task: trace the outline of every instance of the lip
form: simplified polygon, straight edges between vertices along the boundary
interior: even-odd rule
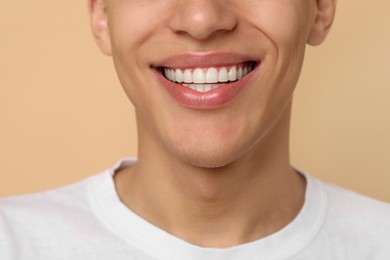
[[[243,54],[230,52],[203,52],[193,53],[185,53],[172,56],[155,63],[151,66],[156,68],[160,67],[173,68],[183,68],[188,69],[206,67],[217,67],[233,65],[249,61],[253,61],[259,63],[260,59],[259,58]]]
[[[239,95],[246,87],[260,67],[260,62],[258,58],[251,57],[246,55],[230,53],[187,53],[173,56],[156,63],[151,67],[159,83],[176,102],[185,107],[204,110],[209,109],[215,109],[224,107],[228,105],[239,96]],[[239,64],[239,63],[247,62],[250,61],[258,63],[254,70],[238,81],[223,85],[211,91],[201,93],[177,83],[172,82],[165,78],[161,72],[161,67],[168,68],[176,68],[187,69],[213,67],[221,67]]]

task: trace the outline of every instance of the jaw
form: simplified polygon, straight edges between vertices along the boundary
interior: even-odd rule
[[[269,58],[249,74],[245,77],[250,81],[242,93],[226,106],[210,109],[201,109],[185,106],[172,100],[169,95],[164,95],[165,91],[159,84],[151,79],[151,90],[147,100],[154,100],[148,106],[136,104],[137,120],[139,127],[139,139],[143,144],[141,148],[146,152],[139,153],[147,157],[160,157],[165,158],[169,161],[176,161],[205,168],[216,168],[228,165],[258,148],[265,147],[264,158],[281,146],[288,150],[287,136],[288,132],[288,126],[282,129],[278,125],[287,119],[283,115],[287,113],[291,97],[292,87],[284,82],[276,81],[273,73],[274,60]],[[274,135],[279,136],[277,140],[270,140]],[[273,142],[276,148],[272,148],[269,144]],[[286,134],[271,134],[276,131]],[[164,76],[162,80],[167,81]]]
[[[140,156],[144,156],[153,161],[156,158],[165,158],[161,160],[175,165],[175,161],[181,164],[185,164],[202,168],[220,168],[241,160],[244,158],[252,158],[256,162],[260,163],[261,159],[267,161],[271,157],[283,155],[286,158],[288,151],[288,132],[290,107],[288,105],[280,115],[274,115],[278,118],[271,123],[264,119],[263,121],[255,120],[249,115],[243,115],[239,110],[232,108],[227,108],[216,111],[193,111],[189,109],[182,113],[176,113],[173,118],[169,113],[163,114],[161,120],[163,123],[157,125],[158,131],[150,131],[150,126],[144,125],[141,118],[139,122]]]

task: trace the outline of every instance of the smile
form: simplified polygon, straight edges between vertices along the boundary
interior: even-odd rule
[[[199,68],[186,69],[176,68],[160,68],[165,78],[172,82],[181,84],[183,86],[202,93],[206,92],[211,91],[224,85],[232,83],[242,79],[251,72],[252,72],[256,65],[254,62],[244,62],[236,65],[219,67]]]
[[[239,98],[246,88],[251,83],[254,76],[259,74],[261,67],[261,57],[229,52],[197,52],[193,53],[186,53],[174,55],[152,64],[151,68],[155,75],[159,85],[163,87],[170,98],[178,104],[188,108],[199,109],[218,109],[227,106]]]

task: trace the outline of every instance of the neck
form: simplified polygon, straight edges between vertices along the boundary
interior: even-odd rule
[[[288,118],[277,127],[284,128],[284,131],[272,131],[276,136],[269,136],[245,155],[231,163],[219,168],[203,168],[170,158],[170,154],[162,152],[157,156],[150,156],[144,151],[140,150],[138,163],[132,167],[117,173],[115,177],[118,193],[124,204],[146,220],[176,236],[199,246],[220,248],[233,246],[255,240],[273,233],[282,228],[293,220],[302,206],[304,198],[304,180],[290,167],[286,145],[288,138],[285,129],[288,129]],[[154,155],[159,151],[154,148]]]

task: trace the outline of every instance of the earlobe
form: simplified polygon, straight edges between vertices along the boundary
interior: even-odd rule
[[[330,29],[333,22],[335,16],[336,6],[337,0],[314,0],[316,3],[317,12],[316,13],[315,19],[308,37],[307,43],[314,46],[319,45],[324,41]]]
[[[104,0],[88,0],[88,4],[90,17],[90,23],[91,27],[95,40],[102,52],[106,55],[112,55],[111,46],[111,42],[108,24],[106,8],[106,4]]]

